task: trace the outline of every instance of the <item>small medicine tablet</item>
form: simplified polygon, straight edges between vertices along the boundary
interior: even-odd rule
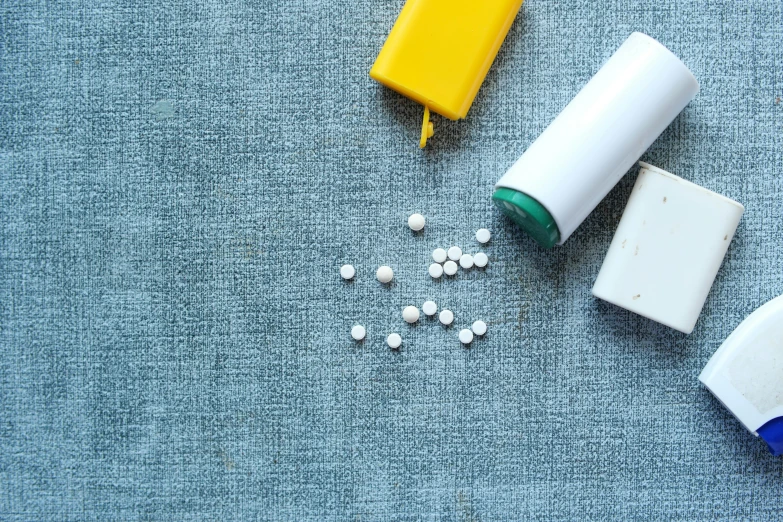
[[[403,309],[402,314],[403,318],[407,323],[412,324],[419,320],[420,313],[418,308],[414,306],[408,306]]]
[[[473,339],[473,333],[471,330],[467,329],[462,329],[459,333],[459,338],[460,342],[466,345],[471,343]]]
[[[452,276],[456,273],[458,269],[457,265],[454,261],[450,260],[443,265],[443,271],[444,271],[446,275]]]
[[[389,266],[385,266],[385,265],[378,268],[376,273],[376,277],[378,281],[385,284],[390,282],[393,278],[393,271]]]
[[[424,216],[418,213],[415,213],[408,217],[408,225],[411,230],[415,231],[419,231],[423,229],[425,225],[425,220]]]
[[[485,322],[480,320],[476,320],[472,325],[472,329],[473,333],[479,336],[483,336],[486,332],[487,330],[487,326]]]
[[[474,266],[474,259],[472,255],[468,254],[463,254],[460,258],[459,262],[460,266],[464,269],[468,269]]]
[[[448,250],[447,254],[449,259],[453,261],[458,261],[462,255],[462,251],[460,247],[456,246],[451,246]]]
[[[345,280],[349,280],[353,278],[355,274],[355,270],[353,266],[349,264],[341,265],[340,272],[341,277]]]
[[[434,316],[437,311],[437,306],[435,302],[430,300],[423,302],[422,309],[423,313],[428,316]]]
[[[486,266],[488,262],[488,258],[486,254],[481,252],[479,252],[473,256],[473,261],[475,265],[476,266],[482,268]]]
[[[363,340],[366,335],[366,328],[361,325],[354,325],[351,331],[351,335],[354,340],[359,341]]]
[[[476,239],[479,243],[484,244],[488,243],[491,237],[490,231],[485,228],[481,228],[483,229],[479,229],[476,233]]]
[[[452,323],[454,318],[454,313],[449,310],[445,309],[440,312],[439,316],[439,320],[442,324],[447,326],[451,324]]]
[[[444,270],[442,265],[441,265],[437,263],[432,263],[429,267],[428,271],[430,276],[435,279],[440,278],[442,275]]]
[[[401,344],[402,340],[400,335],[396,333],[391,333],[387,338],[387,343],[390,348],[395,349],[399,348]]]
[[[433,251],[432,256],[433,260],[437,263],[441,263],[445,262],[447,258],[447,251],[441,248],[438,248]]]

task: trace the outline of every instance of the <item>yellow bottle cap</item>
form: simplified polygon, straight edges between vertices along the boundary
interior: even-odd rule
[[[481,2],[474,0],[407,0],[370,72],[373,79],[425,106],[425,113],[420,143],[422,148],[433,132],[429,124],[429,111],[433,111],[455,121],[465,117],[521,5],[523,0],[494,0],[490,2]]]

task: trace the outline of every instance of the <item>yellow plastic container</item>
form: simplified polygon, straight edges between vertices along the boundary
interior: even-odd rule
[[[430,109],[454,121],[465,117],[512,23],[524,0],[407,0],[370,72],[371,77],[386,86],[424,105],[425,112],[420,145],[422,149],[433,132],[429,117]]]

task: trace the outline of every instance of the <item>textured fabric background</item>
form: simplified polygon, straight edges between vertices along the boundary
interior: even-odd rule
[[[746,315],[783,291],[783,10],[781,1],[529,0],[513,26],[465,122],[435,118],[436,135],[424,152],[417,148],[422,108],[372,82],[367,73],[402,5],[403,0],[251,2],[237,0],[134,2],[5,0],[0,11],[0,520],[584,520],[783,520],[783,460],[772,456],[701,386],[696,377],[716,348]],[[693,334],[686,336],[590,297],[590,291],[638,170],[634,168],[563,247],[544,252],[492,208],[489,197],[494,183],[634,29],[655,36],[684,60],[701,82],[701,93],[644,156],[645,160],[742,202],[747,210]],[[493,229],[489,268],[435,283],[425,273],[432,248],[457,244],[475,252],[473,232],[482,225]],[[446,330],[430,321],[408,328],[399,318],[402,306],[428,298],[455,310],[455,326]],[[489,323],[489,334],[467,350],[457,342],[457,330],[479,317]],[[372,278],[376,266],[392,264],[396,282],[385,290]],[[416,210],[429,218],[424,234],[411,235],[404,218]],[[396,329],[405,339],[400,353],[388,350],[383,338]],[[344,261],[357,266],[356,282],[345,284],[337,274]],[[368,328],[368,339],[357,346],[348,333],[357,321]]]

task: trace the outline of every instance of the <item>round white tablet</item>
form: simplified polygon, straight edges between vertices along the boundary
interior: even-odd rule
[[[444,325],[449,325],[453,322],[454,316],[453,312],[449,310],[445,309],[440,312],[439,317],[439,321]]]
[[[408,225],[411,230],[415,231],[419,231],[423,229],[425,225],[425,220],[424,216],[418,213],[415,213],[408,217]]]
[[[433,251],[432,256],[433,260],[437,263],[441,263],[445,262],[447,258],[447,251],[441,248],[437,248]]]
[[[399,348],[401,344],[402,340],[400,335],[396,333],[391,333],[387,338],[387,343],[390,348],[395,349]]]
[[[472,329],[473,333],[479,336],[483,336],[486,332],[487,330],[487,326],[485,322],[480,320],[476,320],[472,325]]]
[[[473,333],[471,330],[467,329],[462,329],[459,333],[459,338],[460,342],[466,345],[471,343],[473,339]]]
[[[458,261],[462,255],[462,251],[460,247],[456,246],[451,246],[448,250],[447,254],[449,259],[453,261]]]
[[[376,273],[376,277],[378,281],[385,284],[390,282],[393,278],[393,271],[389,266],[385,266],[385,265],[378,268]]]
[[[366,335],[366,328],[361,325],[355,325],[351,330],[351,335],[354,340],[359,341],[363,340]]]
[[[479,252],[473,256],[473,261],[475,265],[475,266],[480,267],[482,268],[486,266],[488,262],[488,258],[486,254],[482,252]]]
[[[435,302],[430,300],[423,302],[422,309],[423,313],[428,316],[434,316],[437,311],[437,306]]]
[[[346,264],[340,267],[340,274],[343,279],[348,280],[352,279],[355,274],[355,270],[353,266],[349,264]]]
[[[459,262],[460,266],[464,269],[468,269],[474,266],[474,259],[472,255],[468,254],[463,254],[460,258]]]
[[[477,231],[475,236],[477,241],[482,244],[486,244],[490,240],[491,236],[490,232],[487,228],[482,228]]]
[[[428,272],[431,277],[436,279],[441,277],[444,271],[443,266],[437,263],[432,263],[429,267]]]
[[[454,261],[450,260],[443,265],[443,271],[444,271],[446,275],[452,276],[456,273],[458,269],[457,265]]]
[[[411,324],[416,322],[419,318],[420,314],[419,309],[415,306],[408,306],[403,309],[402,314],[403,318],[407,323]]]

